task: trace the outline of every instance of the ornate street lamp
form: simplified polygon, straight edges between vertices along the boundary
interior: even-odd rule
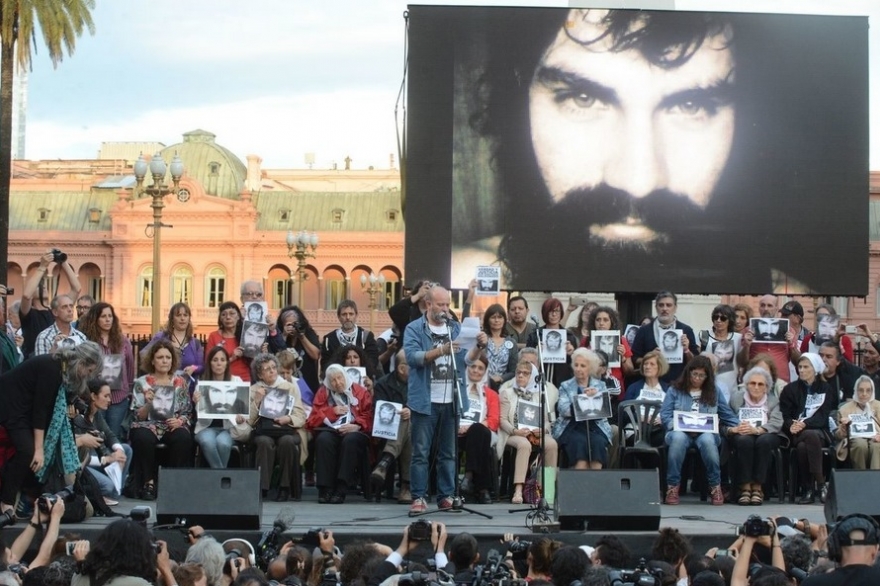
[[[385,276],[381,274],[377,276],[371,272],[369,277],[365,274],[361,274],[360,279],[361,287],[362,291],[368,294],[369,298],[370,320],[370,330],[374,330],[374,321],[375,311],[378,307],[377,300],[377,295],[384,290],[384,286],[386,281]]]
[[[308,276],[306,269],[306,258],[316,258],[316,250],[318,246],[318,237],[317,233],[302,230],[296,233],[289,229],[286,239],[289,258],[296,258],[297,262],[297,267],[296,271],[298,279],[298,296],[297,301],[300,309],[304,310],[303,285]]]

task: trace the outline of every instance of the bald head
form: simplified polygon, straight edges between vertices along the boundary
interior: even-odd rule
[[[448,290],[441,286],[437,285],[429,289],[425,297],[426,309],[426,316],[429,322],[433,325],[442,325],[444,321],[441,316],[448,313],[451,300]]]
[[[777,316],[778,310],[778,298],[774,295],[768,294],[761,297],[759,301],[759,313],[761,317],[768,317],[772,318]]]

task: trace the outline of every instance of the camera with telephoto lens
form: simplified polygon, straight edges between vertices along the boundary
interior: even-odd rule
[[[641,558],[637,567],[631,570],[625,569],[620,570],[616,569],[609,572],[609,578],[612,586],[659,586],[662,582],[663,572],[659,569],[648,569],[646,565],[646,560]]]
[[[77,435],[89,434],[102,440],[102,442],[95,450],[100,458],[112,455],[112,450],[106,444],[106,438],[104,434],[87,421],[84,415],[80,412],[73,420],[74,434]],[[80,407],[75,401],[74,405],[78,412]]]
[[[15,574],[18,578],[20,582],[24,577],[28,570],[28,567],[24,564],[20,563],[8,564],[0,564],[0,572],[9,572]]]
[[[10,526],[15,524],[16,520],[15,514],[13,509],[10,509],[0,514],[0,529],[5,527]]]
[[[478,565],[474,567],[474,577],[471,586],[527,586],[527,581],[514,578],[508,565],[504,561],[504,557],[495,549],[489,551],[486,557],[486,563],[482,565]]]
[[[773,525],[768,519],[760,517],[759,515],[750,515],[741,527],[738,528],[738,535],[753,537],[771,536],[773,533]]]
[[[74,495],[74,490],[72,485],[66,487],[54,494],[49,493],[45,493],[37,499],[37,504],[40,512],[47,515],[50,514],[53,507],[60,500],[65,501]]]
[[[409,525],[408,532],[408,539],[414,541],[430,541],[431,539],[433,526],[430,521],[423,519],[415,520]]]
[[[508,552],[511,553],[514,560],[527,559],[528,551],[532,544],[530,541],[511,541],[508,547]]]
[[[68,255],[57,248],[52,248],[51,252],[53,256],[53,262],[57,264],[63,263],[67,261]]]

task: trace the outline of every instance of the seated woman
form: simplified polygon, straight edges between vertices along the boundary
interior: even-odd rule
[[[846,454],[854,469],[862,470],[867,469],[876,470],[880,469],[880,434],[875,431],[880,429],[880,401],[875,400],[875,383],[868,375],[862,375],[856,381],[853,398],[842,405],[839,409],[836,436],[843,445],[838,448],[838,454]],[[853,427],[852,420],[853,416],[874,421],[875,434],[873,437],[852,437],[852,433],[857,430]]]
[[[680,502],[680,485],[682,467],[689,447],[694,447],[698,449],[706,471],[712,505],[723,505],[724,499],[721,487],[720,470],[720,456],[721,436],[728,434],[728,429],[738,426],[740,422],[727,403],[721,400],[721,390],[715,385],[712,363],[706,356],[699,355],[692,358],[685,367],[680,378],[672,384],[666,394],[661,410],[661,417],[664,427],[667,431],[665,441],[668,447],[665,504],[676,505]],[[675,431],[675,411],[718,415],[718,433],[711,431]]]
[[[195,430],[195,440],[199,445],[201,454],[211,468],[227,468],[233,444],[234,443],[229,431],[233,426],[233,421],[228,419],[211,419],[201,418],[196,421]],[[211,348],[206,354],[204,367],[200,381],[222,381],[243,382],[240,377],[231,374],[229,356],[223,346],[218,345]],[[201,399],[201,394],[197,389],[193,394],[193,404],[198,405]],[[240,416],[241,421],[236,421],[240,424],[245,419]]]
[[[133,481],[129,496],[146,500],[155,500],[157,495],[155,482],[157,470],[155,456],[156,446],[161,442],[167,446],[167,467],[190,467],[193,463],[193,439],[190,428],[193,409],[188,390],[188,384],[184,377],[175,375],[179,364],[179,354],[168,339],[158,339],[142,353],[141,368],[147,374],[135,380],[133,389],[132,408],[134,416],[129,434],[133,455],[132,461]]]
[[[825,368],[822,358],[818,354],[806,352],[802,354],[797,364],[799,380],[790,383],[784,387],[780,397],[780,407],[783,417],[783,430],[789,436],[792,448],[796,450],[800,482],[803,492],[798,504],[814,504],[817,491],[823,504],[827,493],[823,468],[822,449],[830,444],[829,417],[837,405],[837,395],[828,384],[819,378]]]
[[[373,420],[372,396],[363,386],[349,381],[343,366],[332,364],[327,367],[323,385],[316,394],[307,423],[308,428],[315,436],[315,463],[320,503],[344,504],[347,489],[356,486],[358,478],[357,471],[365,466],[369,471],[368,448]]]
[[[763,485],[766,479],[772,452],[779,447],[781,439],[780,435],[783,421],[778,399],[769,392],[773,385],[772,376],[765,368],[755,367],[745,373],[743,380],[743,388],[736,390],[730,400],[730,406],[733,412],[739,415],[740,424],[728,430],[733,437],[731,442],[734,449],[736,477],[740,487],[739,505],[762,505],[764,500]]]
[[[516,450],[513,476],[514,480],[514,493],[510,502],[521,505],[523,501],[523,489],[533,446],[540,446],[542,434],[544,439],[544,466],[555,467],[557,463],[558,446],[550,431],[550,415],[556,408],[555,404],[545,404],[544,409],[544,420],[540,422],[540,390],[537,380],[539,370],[530,362],[522,360],[517,365],[512,385],[503,387],[500,396],[500,413],[499,436],[496,449],[500,459],[503,455],[505,446],[510,446]],[[531,409],[536,411],[530,421],[520,421],[520,412],[527,413]],[[520,406],[520,402],[533,404]]]
[[[775,361],[771,355],[767,353],[759,353],[750,359],[745,370],[746,372],[754,368],[759,367],[767,371],[771,376],[773,383],[772,387],[768,390],[768,394],[772,395],[779,399],[783,388],[787,383],[778,377],[778,374]],[[745,389],[743,385],[740,385],[740,389],[744,391]]]
[[[362,386],[372,393],[373,384],[375,380],[376,374],[364,349],[352,344],[346,344],[339,347],[334,353],[328,363],[340,365],[345,369],[350,381],[358,384]],[[353,371],[348,370],[355,367],[363,367],[365,370],[365,376],[361,378]]]
[[[467,366],[469,410],[462,414],[458,431],[459,447],[466,454],[465,477],[461,484],[461,493],[476,493],[481,504],[491,504],[492,499],[490,491],[494,486],[493,466],[490,458],[494,458],[493,447],[496,441],[500,415],[499,400],[497,393],[489,387],[487,372],[488,361],[483,355]]]
[[[103,416],[111,404],[111,385],[103,379],[93,378],[88,381],[87,412],[73,419],[73,425],[77,448],[80,452],[80,459],[86,464],[86,469],[96,480],[106,503],[111,506],[117,505],[120,492],[106,471],[111,464],[118,464],[121,478],[120,486],[124,486],[128,475],[133,451],[129,445],[121,443],[112,431]]]
[[[659,379],[669,371],[669,364],[658,348],[647,353],[643,358],[639,369],[642,379],[630,385],[627,389],[624,397],[625,401],[634,400],[651,401],[663,404],[669,384]],[[658,415],[653,426],[650,441],[651,446],[662,446],[665,439],[665,430],[662,424],[662,420]]]
[[[293,473],[295,467],[298,445],[301,464],[307,456],[307,438],[305,430],[306,415],[297,385],[287,381],[278,375],[278,360],[273,354],[261,353],[254,357],[252,364],[252,380],[256,381],[250,388],[250,399],[249,422],[253,429],[253,442],[256,448],[256,464],[260,469],[261,492],[264,498],[268,495],[271,477],[276,463],[280,466],[279,488],[275,500],[280,502],[289,500],[294,480]]]
[[[608,464],[608,449],[612,440],[612,430],[607,418],[593,419],[578,421],[576,415],[580,410],[578,397],[582,395],[596,400],[599,407],[603,404],[602,397],[607,391],[605,384],[596,377],[599,371],[600,360],[597,354],[591,350],[581,347],[572,352],[572,366],[575,376],[561,384],[557,406],[558,417],[553,427],[553,435],[560,447],[564,450],[573,468],[578,470],[601,469]]]

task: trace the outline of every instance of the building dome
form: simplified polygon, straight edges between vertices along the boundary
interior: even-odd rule
[[[171,161],[176,152],[184,163],[185,175],[198,181],[203,187],[207,194],[230,199],[238,199],[245,183],[247,170],[245,164],[229,150],[215,142],[216,135],[204,130],[198,129],[183,134],[183,142],[165,148],[160,152],[166,161]]]

